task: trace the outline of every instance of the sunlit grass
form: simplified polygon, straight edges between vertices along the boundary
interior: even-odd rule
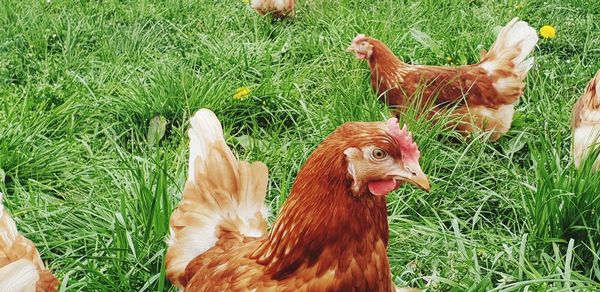
[[[488,49],[495,37],[495,29],[517,15],[536,28],[552,23],[558,37],[541,41],[534,53],[537,62],[528,77],[525,94],[518,106],[513,129],[497,143],[487,143],[485,136],[464,138],[409,111],[401,120],[410,127],[421,150],[421,164],[431,180],[431,194],[407,186],[389,197],[390,242],[389,251],[395,284],[439,291],[502,291],[589,290],[600,289],[599,176],[586,169],[575,171],[570,156],[570,108],[600,64],[600,1],[457,1],[443,0],[395,1],[299,1],[296,20],[275,22],[258,16],[239,1],[29,1],[0,1],[0,189],[22,232],[37,244],[44,259],[62,280],[62,290],[107,291],[174,291],[164,276],[165,239],[170,213],[180,198],[187,167],[187,120],[199,108],[206,107],[215,111],[223,123],[227,141],[241,158],[266,162],[270,171],[268,202],[275,215],[286,198],[299,168],[322,139],[343,122],[355,120],[381,120],[390,116],[370,89],[367,66],[344,51],[357,32],[372,35],[387,43],[404,61],[423,64],[454,65],[478,62],[480,49]],[[159,141],[148,141],[149,123],[157,117],[167,122]],[[252,88],[251,94],[241,101],[232,98],[239,87]]]

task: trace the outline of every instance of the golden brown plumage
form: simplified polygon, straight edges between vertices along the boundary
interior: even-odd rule
[[[356,54],[357,58],[367,60],[371,71],[371,85],[384,102],[399,109],[414,104],[413,100],[418,99],[417,105],[421,112],[435,106],[427,117],[432,117],[436,112],[456,106],[454,113],[465,117],[455,126],[463,133],[469,133],[479,130],[492,131],[491,139],[496,140],[510,129],[514,112],[514,105],[523,93],[526,74],[533,64],[533,58],[526,58],[536,45],[538,39],[536,31],[526,23],[515,18],[504,27],[489,52],[481,51],[482,59],[478,64],[454,67],[415,65],[405,64],[381,41],[361,34],[354,38],[348,50]]]
[[[589,151],[596,148],[600,141],[600,69],[591,81],[587,85],[585,92],[575,104],[572,111],[572,126],[573,138],[572,153],[574,157],[574,162],[576,167],[580,167],[583,162],[589,154]],[[594,162],[594,170],[600,169],[600,158]]]
[[[3,195],[0,192],[0,291],[57,291],[57,287],[60,283],[56,277],[46,268],[34,244],[22,235],[18,233],[15,223],[2,204]]]
[[[295,0],[250,0],[250,6],[256,10],[259,14],[264,15],[269,14],[276,18],[294,17],[295,13]]]
[[[382,123],[347,123],[339,127],[313,152],[300,171],[289,195],[268,235],[266,229],[264,200],[267,181],[267,171],[263,164],[255,163],[256,169],[238,170],[249,167],[247,162],[236,160],[224,141],[220,124],[212,112],[201,109],[192,119],[191,139],[190,174],[181,203],[171,217],[172,230],[166,261],[168,278],[176,285],[190,291],[251,291],[255,289],[273,291],[394,291],[387,254],[388,228],[385,195],[407,181],[428,190],[429,184],[418,163],[419,152],[406,128],[400,130],[395,119]],[[242,201],[253,203],[238,204]]]

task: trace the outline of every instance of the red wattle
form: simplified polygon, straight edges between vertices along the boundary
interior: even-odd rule
[[[382,180],[370,182],[368,185],[369,190],[373,195],[377,196],[381,196],[386,195],[390,192],[397,188],[397,184],[395,180],[396,179],[391,179],[387,180]]]

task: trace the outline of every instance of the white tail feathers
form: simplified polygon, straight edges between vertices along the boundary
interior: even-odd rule
[[[39,275],[34,264],[30,261],[23,259],[21,259],[0,268],[0,291],[23,291],[32,292],[36,291],[36,283],[39,279]]]
[[[591,81],[587,85],[584,93],[574,105],[572,113],[572,126],[573,136],[572,153],[574,157],[574,162],[576,167],[580,167],[590,154],[591,151],[597,148],[600,143],[600,69]],[[600,157],[598,157],[594,163],[593,168],[596,171],[600,170]]]
[[[208,156],[209,147],[219,142],[225,143],[221,125],[218,119],[212,111],[205,109],[201,109],[190,119],[191,127],[188,131],[188,133],[190,140],[190,152],[188,168],[188,181],[195,181],[195,161],[198,160],[201,162],[206,160]],[[233,155],[229,150],[229,154]]]
[[[600,108],[600,70],[598,70],[595,75],[594,77],[589,83],[586,89],[586,94],[590,95],[590,99],[594,101],[593,102],[595,106],[595,108]]]
[[[600,129],[600,70],[598,70],[593,78],[589,82],[586,87],[585,91],[578,101],[576,108],[579,107],[577,114],[577,116],[580,120],[580,122],[595,123]]]
[[[56,291],[56,287],[59,283],[57,279],[47,270],[35,246],[30,240],[19,234],[14,221],[4,209],[2,202],[3,196],[0,192],[0,291],[36,291],[36,287],[39,291]],[[14,287],[8,290],[3,288],[7,286]],[[42,276],[43,280],[39,281]]]
[[[524,85],[523,81],[527,73],[533,65],[534,61],[533,57],[527,58],[537,44],[538,38],[536,30],[523,21],[519,21],[518,18],[514,18],[501,30],[490,50],[483,57],[479,66],[485,69],[494,82],[494,87],[502,94],[512,96],[516,96],[515,100],[521,95]]]
[[[518,21],[518,18],[513,18],[499,33],[496,40],[484,58],[482,65],[488,72],[493,72],[496,67],[502,67],[506,62],[510,62],[518,73],[526,74],[528,70],[532,67],[534,61],[533,57],[526,59],[536,45],[539,38],[535,29],[530,26],[524,21]]]
[[[231,232],[248,237],[259,237],[266,234],[266,225],[267,211],[264,201],[266,193],[268,174],[266,166],[259,162],[251,163],[237,160],[225,142],[221,125],[214,113],[206,109],[200,109],[191,120],[190,143],[189,176],[183,194],[183,198],[171,217],[171,234],[167,242],[169,246],[166,257],[167,276],[173,284],[181,288],[183,286],[180,279],[190,261],[216,245],[223,232]]]

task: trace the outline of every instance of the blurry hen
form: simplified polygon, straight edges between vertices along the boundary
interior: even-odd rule
[[[355,37],[347,51],[355,52],[357,58],[367,60],[371,71],[371,85],[383,101],[392,106],[405,107],[411,104],[411,100],[420,98],[420,110],[435,106],[432,112],[427,113],[430,118],[439,110],[453,108],[453,112],[462,116],[461,121],[455,126],[464,134],[479,130],[492,131],[491,140],[496,140],[510,129],[514,112],[514,105],[523,93],[525,78],[534,61],[533,57],[526,58],[535,46],[538,40],[537,32],[525,22],[514,17],[500,32],[489,52],[482,52],[482,59],[478,64],[454,67],[404,64],[382,41],[360,34]]]
[[[295,13],[294,9],[295,7],[295,0],[250,0],[250,6],[255,9],[258,13],[262,15],[269,14],[276,18],[294,17]]]
[[[225,142],[220,122],[210,110],[202,109],[191,119],[189,175],[181,201],[171,217],[171,230],[166,257],[167,276],[176,287],[194,291],[394,291],[388,259],[386,254],[389,235],[385,195],[407,182],[428,190],[429,182],[418,163],[419,152],[406,128],[400,129],[395,118],[385,122],[359,122],[345,123],[328,136],[310,156],[300,171],[290,193],[271,230],[267,233],[267,209],[264,202],[268,180],[267,167],[262,163],[237,160]]]
[[[2,203],[3,196],[0,192],[0,291],[57,291],[57,287],[59,283],[58,279],[45,267],[35,246],[30,240],[18,233],[15,223],[6,211]]]
[[[588,84],[584,94],[575,104],[572,113],[572,121],[573,143],[572,150],[576,167],[580,167],[592,150],[595,149],[600,142],[600,69]],[[600,169],[600,158],[597,158],[593,166],[594,170]]]

